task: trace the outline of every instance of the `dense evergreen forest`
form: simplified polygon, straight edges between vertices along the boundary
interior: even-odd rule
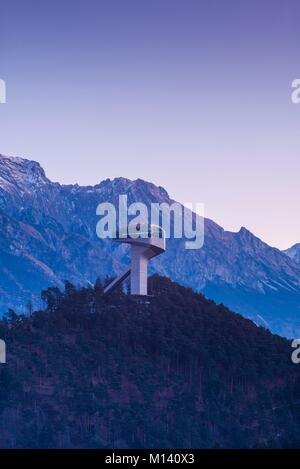
[[[94,287],[77,289],[71,283],[66,283],[64,292],[54,287],[42,292],[43,310],[32,312],[29,304],[27,316],[19,316],[11,309],[0,323],[0,338],[5,340],[7,345],[7,363],[0,365],[0,448],[224,448],[293,447],[300,446],[300,366],[292,364],[290,342],[277,336],[203,297],[164,278],[154,276],[150,278],[151,296],[143,301],[125,294],[119,289],[103,297],[103,286],[98,280]]]

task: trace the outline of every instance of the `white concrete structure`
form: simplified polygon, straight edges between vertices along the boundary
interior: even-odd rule
[[[129,244],[131,245],[131,267],[114,280],[104,289],[104,294],[110,291],[126,279],[130,274],[130,289],[131,295],[147,295],[148,293],[147,287],[148,271],[148,262],[151,258],[155,257],[165,251],[165,235],[163,230],[159,227],[155,225],[145,226],[142,225],[137,238],[135,234],[130,235],[130,233],[124,235],[121,231],[116,239],[116,241]]]

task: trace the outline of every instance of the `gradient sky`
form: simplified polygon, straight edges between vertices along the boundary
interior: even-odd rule
[[[95,184],[108,177],[143,178],[165,187],[171,197],[182,202],[204,202],[207,215],[228,230],[236,231],[245,226],[268,243],[282,249],[300,241],[299,189],[300,159],[300,106],[291,103],[291,82],[300,76],[299,46],[300,42],[300,2],[296,0],[105,0],[0,0],[0,77],[7,82],[7,104],[0,106],[0,154],[22,156],[39,161],[50,179],[64,183]]]

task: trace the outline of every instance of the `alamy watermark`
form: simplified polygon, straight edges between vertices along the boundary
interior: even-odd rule
[[[2,79],[0,79],[0,104],[5,104],[6,102],[6,84],[4,80]]]
[[[128,206],[127,194],[119,195],[118,205],[116,206],[109,202],[100,203],[97,208],[96,214],[101,217],[96,227],[96,233],[99,238],[124,238],[128,237],[135,238],[145,238],[149,236],[151,226],[161,227],[165,238],[181,238],[185,239],[185,249],[200,249],[204,243],[204,207],[203,203],[187,203],[183,205],[176,202],[171,204],[165,203],[150,203],[150,211],[147,205],[141,202],[134,202]],[[146,225],[149,229],[144,229]]]
[[[293,90],[291,95],[291,99],[294,104],[300,104],[300,79],[295,79],[292,83],[292,88]]]
[[[0,339],[0,364],[5,364],[6,362],[6,344],[4,340]]]
[[[300,362],[300,339],[294,339],[291,344],[291,347],[295,349],[292,353],[291,358],[292,362],[295,364],[299,364]]]

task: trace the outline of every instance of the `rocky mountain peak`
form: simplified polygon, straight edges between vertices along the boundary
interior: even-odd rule
[[[21,189],[33,184],[36,185],[51,183],[47,178],[43,169],[38,162],[18,157],[10,157],[0,154],[0,187],[9,192],[17,186]]]

